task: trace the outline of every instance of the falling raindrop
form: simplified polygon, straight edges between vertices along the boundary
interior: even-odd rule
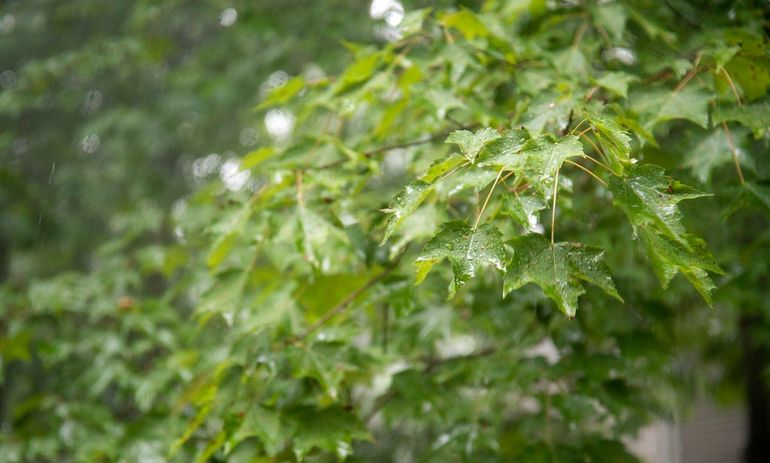
[[[219,154],[215,153],[212,153],[204,157],[196,159],[192,165],[193,174],[197,179],[202,179],[212,174],[218,170],[221,158]]]
[[[613,47],[603,51],[602,56],[605,61],[610,61],[615,60],[623,64],[628,65],[632,65],[635,63],[636,59],[635,53],[631,49],[620,47]]]
[[[54,161],[52,164],[50,174],[49,172],[48,184],[51,184],[55,170],[56,166],[56,164]]]
[[[288,74],[281,70],[272,73],[268,78],[267,82],[269,86],[273,88],[277,88],[285,85],[288,80]]]
[[[256,128],[245,128],[241,130],[239,136],[239,140],[242,146],[246,147],[250,147],[256,145],[258,138],[258,132]]]
[[[16,138],[11,146],[11,152],[15,155],[23,155],[28,151],[29,147],[29,143],[25,137]]]
[[[85,115],[89,115],[93,114],[101,107],[103,100],[103,94],[98,90],[92,90],[87,93],[83,103],[83,107],[82,112]]]
[[[14,15],[9,13],[3,16],[0,20],[0,34],[8,34],[12,33],[14,29],[16,24]]]
[[[80,146],[82,150],[86,153],[91,154],[96,152],[100,148],[101,142],[100,137],[96,134],[87,134],[81,141]]]
[[[220,17],[220,25],[227,27],[232,26],[236,22],[238,14],[236,9],[232,8],[227,8],[221,12]]]
[[[289,111],[281,109],[272,109],[265,116],[265,125],[268,132],[274,139],[283,139],[287,138],[293,129],[295,121],[294,115]]]
[[[240,191],[245,187],[250,177],[249,171],[240,169],[240,162],[235,159],[229,159],[223,163],[220,169],[220,177],[225,185],[226,188],[232,191]]]
[[[394,27],[398,26],[404,18],[404,9],[402,5],[398,2],[394,2],[393,6],[386,14],[384,18],[385,21],[389,26]]]
[[[5,89],[8,89],[14,86],[16,82],[16,73],[12,70],[7,70],[0,73],[0,86]]]
[[[310,63],[306,68],[304,72],[305,78],[306,80],[312,82],[321,79],[325,77],[325,73],[323,69],[318,65],[314,63]]]

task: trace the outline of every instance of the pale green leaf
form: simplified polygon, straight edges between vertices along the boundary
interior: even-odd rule
[[[261,102],[257,109],[264,109],[286,103],[296,96],[306,85],[304,78],[299,75],[288,80],[285,84],[270,91],[265,100]]]
[[[770,128],[770,100],[766,100],[768,99],[745,105],[729,104],[720,104],[715,107],[712,114],[712,121],[714,125],[720,124],[723,122],[737,122],[750,129],[756,131],[763,131]]]
[[[362,53],[345,71],[340,77],[334,91],[335,94],[340,94],[370,79],[381,64],[383,59],[383,53]]]
[[[447,198],[457,194],[465,190],[470,190],[476,192],[480,191],[493,182],[496,177],[498,172],[489,169],[477,168],[461,170],[436,184],[436,191],[442,198]]]
[[[704,128],[708,128],[708,107],[709,101],[712,97],[709,93],[692,85],[688,85],[683,90],[676,92],[661,89],[654,91],[639,91],[631,94],[632,109],[638,112],[648,128],[667,121],[680,119],[689,120]]]
[[[302,233],[302,247],[306,259],[323,273],[333,273],[345,268],[350,262],[352,256],[350,243],[346,234],[341,230],[313,211],[305,207],[298,207],[298,217]]]
[[[615,95],[623,98],[627,97],[629,84],[640,80],[635,76],[621,72],[609,72],[602,75],[602,76],[595,80],[595,84],[607,90]]]
[[[700,138],[695,145],[686,153],[683,165],[691,169],[693,173],[701,182],[705,183],[709,181],[714,170],[724,165],[733,163],[732,147],[726,134],[721,128],[717,128],[707,135]],[[742,166],[750,170],[756,170],[753,161],[740,146],[736,146],[736,153]],[[733,140],[737,141],[747,133],[740,127],[731,131]]]
[[[241,170],[249,169],[254,167],[276,154],[276,149],[273,147],[262,147],[248,153],[244,155],[241,161]]]
[[[440,159],[433,163],[419,179],[428,183],[432,183],[437,179],[467,162],[467,161],[464,157],[457,154],[453,154],[445,158]]]
[[[441,17],[440,21],[444,27],[453,28],[461,32],[468,40],[472,40],[477,37],[485,37],[489,35],[489,31],[486,26],[475,13],[466,9],[460,11],[446,14]]]
[[[472,163],[474,162],[477,156],[484,146],[497,139],[500,138],[500,134],[492,128],[484,128],[473,133],[467,130],[456,130],[449,134],[446,143],[455,144],[460,148],[461,152],[466,159]]]
[[[414,211],[433,190],[434,186],[421,180],[417,180],[406,186],[393,200],[387,209],[382,211],[390,214],[383,237],[379,245],[384,244],[395,230],[396,230],[406,217]]]

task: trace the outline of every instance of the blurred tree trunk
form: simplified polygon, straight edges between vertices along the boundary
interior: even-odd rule
[[[755,339],[753,332],[763,320],[760,316],[746,314],[741,321],[740,334],[742,343],[745,377],[745,384],[746,402],[748,409],[748,433],[745,454],[746,463],[765,463],[770,462],[770,394],[765,380],[770,364],[770,348],[760,340]]]

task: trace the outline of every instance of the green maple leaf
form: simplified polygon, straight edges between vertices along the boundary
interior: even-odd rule
[[[521,195],[515,194],[508,194],[503,197],[501,212],[511,217],[515,220],[527,231],[533,231],[536,227],[538,220],[537,213],[547,207],[546,203],[539,197],[531,195]]]
[[[454,278],[449,288],[449,297],[453,296],[456,290],[475,276],[478,269],[481,265],[490,264],[500,270],[504,270],[505,252],[502,242],[501,234],[497,227],[491,224],[485,224],[475,229],[461,221],[454,221],[443,224],[436,235],[427,243],[416,260],[417,276],[416,281],[417,285],[422,282],[435,263],[445,258],[450,261],[454,274]]]
[[[684,236],[684,228],[681,222],[681,213],[676,204],[682,200],[696,198],[709,195],[674,181],[666,175],[663,168],[655,165],[638,165],[631,168],[628,176],[624,178],[614,177],[610,179],[610,189],[614,195],[614,203],[624,211],[634,228],[652,226],[670,238],[678,241],[687,247],[688,243]]]
[[[441,197],[449,197],[457,194],[465,190],[471,190],[477,192],[481,191],[488,185],[493,182],[499,172],[488,169],[474,168],[470,169],[466,169],[456,173],[437,183],[436,190]]]
[[[320,410],[314,407],[307,407],[294,412],[292,418],[296,425],[296,430],[292,444],[294,453],[298,460],[302,461],[307,454],[315,448],[321,449],[335,453],[340,461],[344,460],[354,452],[350,443],[354,440],[372,440],[372,436],[364,424],[353,414],[336,405],[332,406]]]
[[[384,235],[380,244],[384,244],[405,218],[415,210],[433,190],[434,186],[419,179],[406,186],[393,200],[387,209],[382,210],[391,215],[387,223]]]
[[[651,230],[643,228],[638,233],[645,248],[646,254],[663,287],[666,288],[677,272],[681,272],[691,283],[707,303],[711,305],[711,293],[715,287],[707,272],[723,273],[722,269],[716,264],[703,241],[690,235],[684,237],[687,241],[687,247],[683,246],[680,242],[672,240]]]
[[[594,134],[603,147],[611,168],[617,172],[622,172],[630,162],[630,144],[631,138],[616,123],[611,120],[591,115],[587,116],[594,128]]]
[[[492,128],[484,128],[473,133],[467,130],[456,130],[449,134],[446,143],[457,144],[465,158],[473,164],[477,156],[483,147],[502,136]]]
[[[350,263],[350,252],[351,246],[348,238],[344,231],[338,228],[313,211],[305,207],[298,207],[298,218],[301,229],[301,245],[306,259],[323,273],[328,273],[336,271]]]
[[[524,142],[520,133],[505,142],[491,146],[479,164],[481,166],[493,166],[510,170],[527,178],[531,185],[543,196],[547,198],[551,195],[556,175],[566,159],[584,156],[583,149],[578,137],[572,136],[567,136],[555,141],[546,136]]]
[[[241,442],[251,437],[256,437],[263,445],[265,452],[268,456],[273,456],[279,452],[288,436],[287,433],[287,425],[281,421],[281,417],[279,413],[271,409],[259,406],[252,406],[247,409],[243,420],[239,428],[233,434],[226,443],[225,448],[225,454],[229,453],[233,449]]]
[[[627,96],[629,84],[639,80],[638,77],[626,73],[618,72],[608,72],[595,80],[595,84],[622,98],[626,98]]]
[[[704,128],[708,128],[708,105],[711,95],[705,91],[690,85],[678,92],[673,92],[665,90],[639,92],[632,95],[632,107],[641,115],[641,119],[645,121],[645,127],[649,129],[660,123],[672,120],[681,119],[688,120]]]
[[[534,283],[542,289],[545,295],[555,301],[560,310],[570,317],[574,317],[578,306],[578,297],[585,293],[582,281],[588,282],[597,286],[610,296],[622,301],[616,290],[608,268],[604,262],[602,250],[577,243],[551,243],[541,235],[531,234],[513,239],[510,243],[513,248],[513,258],[507,269],[504,284],[504,295],[529,283]]]
[[[434,181],[450,171],[459,167],[465,163],[467,163],[466,159],[462,156],[455,154],[448,157],[440,159],[433,163],[419,179],[428,183],[433,183]]]
[[[770,127],[770,100],[764,100],[745,105],[738,105],[734,103],[717,105],[714,109],[712,115],[712,123],[716,125],[726,121],[735,121],[755,131],[762,131]]]
[[[705,136],[700,137],[696,145],[686,153],[683,165],[690,168],[692,172],[701,182],[705,183],[709,181],[714,170],[724,165],[733,163],[732,147],[725,132],[720,128]],[[746,155],[745,151],[740,146],[736,146],[738,160],[745,169],[756,171],[752,158]],[[738,141],[746,135],[746,130],[740,127],[732,129],[732,136],[734,140]]]

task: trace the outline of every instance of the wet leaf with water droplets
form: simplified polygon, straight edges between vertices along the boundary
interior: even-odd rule
[[[542,289],[545,295],[555,301],[560,310],[570,317],[574,317],[578,307],[578,297],[585,293],[582,281],[588,282],[597,286],[610,296],[622,301],[616,290],[609,271],[603,259],[603,250],[574,243],[560,243],[552,244],[541,235],[531,234],[516,238],[510,242],[514,252],[512,261],[508,267],[504,283],[504,295],[529,283],[534,283]]]
[[[644,246],[647,257],[651,264],[663,287],[666,288],[677,272],[681,272],[690,282],[707,303],[711,305],[711,293],[715,287],[707,272],[724,273],[706,248],[705,242],[691,235],[683,235],[688,244],[687,248],[678,242],[656,233],[644,227],[638,233]]]
[[[536,227],[538,220],[537,213],[547,207],[546,203],[541,199],[532,195],[521,195],[512,193],[505,195],[502,201],[502,213],[508,215],[518,222],[526,231],[533,231]]]
[[[467,162],[465,158],[457,154],[453,154],[448,157],[438,160],[432,164],[420,178],[423,182],[432,183],[437,179]]]
[[[490,155],[478,164],[485,166],[493,166],[513,171],[517,174],[526,177],[530,183],[543,197],[548,198],[552,193],[555,176],[566,159],[583,156],[583,147],[576,136],[567,136],[555,141],[548,135],[526,142],[516,150],[517,145],[514,141],[508,149],[503,149],[496,155]]]
[[[672,180],[665,173],[664,169],[659,166],[647,164],[633,166],[625,178],[611,177],[610,182],[610,188],[614,195],[614,203],[623,210],[634,227],[652,226],[668,237],[678,241],[686,247],[690,247],[687,241],[683,236],[684,228],[681,222],[681,214],[676,204],[682,200],[696,198],[709,195]]]
[[[296,431],[292,444],[294,453],[298,461],[303,461],[306,455],[315,448],[335,453],[340,461],[344,460],[350,453],[350,441],[355,440],[366,440],[371,441],[372,437],[366,426],[352,413],[337,405],[333,405],[325,408],[307,407],[295,412],[292,417],[292,422],[296,423]]]
[[[475,276],[479,267],[487,264],[492,265],[500,270],[504,270],[505,252],[502,243],[501,234],[497,227],[491,224],[485,224],[475,229],[461,221],[454,221],[443,224],[436,235],[426,244],[415,263],[417,270],[417,285],[422,282],[434,264],[445,258],[449,259],[454,273],[454,278],[449,287],[449,297],[453,296],[456,290]]]
[[[419,179],[406,186],[393,200],[390,205],[384,212],[391,214],[386,226],[385,232],[380,244],[384,244],[405,218],[415,210],[433,190],[434,186]]]
[[[500,138],[500,134],[492,128],[484,128],[474,133],[467,130],[458,130],[451,132],[445,142],[458,145],[463,155],[469,161],[473,163],[481,150],[492,141]]]

